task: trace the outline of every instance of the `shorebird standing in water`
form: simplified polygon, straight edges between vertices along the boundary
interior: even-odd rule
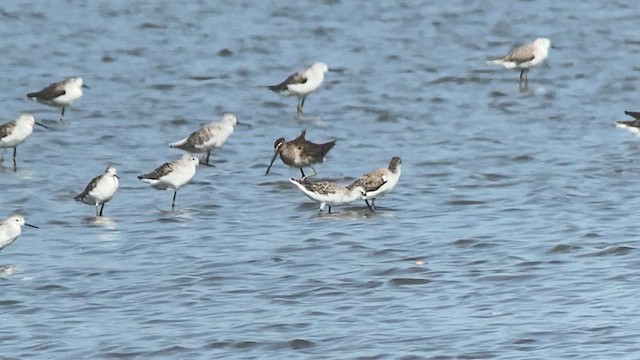
[[[328,66],[324,63],[316,63],[304,70],[295,73],[291,75],[281,83],[267,87],[271,90],[285,96],[298,96],[297,115],[299,118],[303,113],[303,108],[306,97],[311,93],[318,89],[324,80],[324,73],[328,71]]]
[[[302,179],[306,178],[303,169],[305,167],[311,167],[313,174],[311,176],[318,174],[312,164],[322,163],[326,155],[334,146],[336,141],[331,141],[326,143],[320,144],[313,143],[305,139],[306,130],[303,130],[299,137],[293,140],[287,142],[284,138],[277,139],[274,144],[274,153],[269,166],[266,171],[265,175],[268,175],[270,169],[278,155],[285,164],[291,167],[300,169],[302,175]]]
[[[625,111],[625,115],[626,114],[634,118],[634,120],[626,121],[617,121],[616,126],[617,127],[625,129],[637,135],[640,134],[640,112],[629,111]]]
[[[331,207],[350,203],[361,197],[365,196],[365,189],[361,186],[356,186],[351,189],[348,189],[334,182],[328,181],[307,182],[303,180],[296,180],[292,178],[289,181],[298,187],[306,196],[315,201],[320,203],[320,213],[328,204],[328,213],[331,213]]]
[[[169,144],[170,147],[179,149],[194,153],[201,153],[206,152],[206,156],[204,162],[205,165],[209,165],[209,158],[212,150],[222,146],[230,135],[234,132],[234,127],[236,124],[241,125],[233,114],[225,114],[219,121],[211,123],[190,134],[189,136],[179,141]]]
[[[83,95],[83,88],[89,88],[83,83],[83,79],[79,77],[71,77],[59,82],[53,83],[38,92],[27,93],[27,98],[31,99],[44,104],[54,107],[62,107],[60,121],[64,120],[65,107],[69,106]]]
[[[102,216],[105,203],[112,199],[119,186],[119,179],[116,173],[116,168],[112,166],[108,166],[104,174],[98,176],[92,179],[86,187],[83,192],[76,196],[74,199],[90,205],[95,205],[96,209],[96,216]]]
[[[519,81],[520,85],[526,85],[528,81],[527,74],[529,68],[538,64],[544,60],[547,56],[551,43],[548,38],[538,38],[532,43],[518,47],[512,50],[507,54],[497,59],[487,61],[487,64],[501,65],[505,68],[510,69],[517,68],[521,69]]]
[[[382,168],[374,170],[362,176],[346,187],[350,190],[360,186],[364,188],[366,192],[365,196],[362,197],[365,201],[370,210],[375,211],[375,199],[385,194],[393,189],[397,183],[401,174],[401,158],[396,156],[392,158],[387,168]],[[368,200],[372,200],[370,205]]]
[[[30,227],[37,228],[39,227],[26,223],[24,217],[20,215],[12,215],[4,221],[0,223],[0,251],[4,248],[9,245],[19,237],[21,233],[23,224]]]
[[[16,162],[17,146],[24,142],[32,133],[34,124],[47,128],[46,126],[35,121],[34,117],[30,114],[21,114],[16,120],[0,125],[0,148],[13,148],[13,159],[14,167],[15,169]]]
[[[151,184],[152,187],[159,190],[174,189],[174,193],[172,201],[172,210],[174,210],[176,197],[178,189],[190,181],[194,176],[196,172],[196,168],[199,163],[198,159],[189,154],[184,154],[181,158],[164,164],[160,166],[150,173],[138,176],[138,178],[144,182]]]

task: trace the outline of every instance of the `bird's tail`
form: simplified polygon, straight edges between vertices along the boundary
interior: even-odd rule
[[[625,111],[625,114],[630,116],[634,118],[635,119],[640,119],[640,112],[630,111]]]
[[[177,141],[178,142],[169,143],[169,146],[172,148],[178,148],[180,149],[186,143],[188,138],[184,138],[184,139]]]
[[[487,60],[486,63],[488,65],[501,65],[503,63],[502,59],[490,59],[492,60]]]

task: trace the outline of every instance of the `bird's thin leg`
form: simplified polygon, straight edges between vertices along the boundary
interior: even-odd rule
[[[174,192],[172,203],[172,212],[175,208],[175,200],[176,202],[177,188]]]
[[[300,169],[302,176],[301,181],[303,181],[307,178],[306,177],[304,173],[303,168],[300,168]]]
[[[100,216],[99,213],[99,205],[97,202],[95,206],[96,210],[96,215],[95,215],[96,217]]]
[[[13,171],[16,172],[17,172],[17,166],[16,159],[14,158],[12,159],[13,163]]]
[[[100,208],[99,216],[103,216],[103,211],[105,204],[103,203]]]
[[[328,213],[331,214],[331,206],[328,206]]]
[[[14,147],[13,158],[14,160],[16,158],[17,148],[18,147]]]
[[[299,97],[297,106],[296,111],[297,109],[297,115],[299,118],[302,114],[302,105],[304,101],[304,98],[300,97]]]
[[[375,200],[377,199],[373,198],[371,204],[372,209],[375,211]]]
[[[63,122],[64,120],[65,107],[62,107],[61,114],[61,116],[60,121]]]
[[[206,157],[205,162],[208,166],[209,162],[209,158],[211,153],[211,151],[208,151]]]
[[[373,207],[369,204],[368,200],[365,199],[365,201],[368,207],[371,211],[375,211]]]

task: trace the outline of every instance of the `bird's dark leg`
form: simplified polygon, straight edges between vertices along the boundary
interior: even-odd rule
[[[103,211],[105,204],[103,203],[100,208],[99,216],[103,216]]]
[[[14,147],[13,158],[14,160],[16,158],[17,148],[18,147]]]
[[[304,101],[304,98],[300,97],[299,97],[297,106],[296,111],[297,109],[297,115],[299,118],[302,114],[302,105]]]
[[[300,168],[300,169],[302,176],[301,180],[303,181],[307,178],[306,177],[304,173],[303,168]]]
[[[373,207],[371,207],[373,206],[369,204],[368,200],[365,199],[365,201],[368,207],[371,211],[375,211]]]
[[[523,68],[521,71],[520,75],[519,82],[522,86],[522,84],[527,84],[528,80],[527,74],[528,70],[528,68]]]
[[[328,212],[330,215],[331,211],[331,206],[328,206]]]
[[[13,171],[16,172],[17,172],[17,166],[16,159],[15,157],[12,159],[13,163]]]
[[[209,158],[211,153],[211,151],[208,151],[206,157],[205,162],[208,166],[209,162]]]
[[[175,208],[175,200],[176,202],[177,188],[174,192],[172,203],[172,212]]]
[[[65,107],[62,107],[61,114],[61,116],[60,121],[63,122],[64,120]]]

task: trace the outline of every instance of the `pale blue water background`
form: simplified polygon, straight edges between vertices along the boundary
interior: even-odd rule
[[[5,1],[0,4],[0,65],[3,70],[0,103],[3,122],[30,111],[51,130],[38,129],[18,150],[18,172],[12,173],[8,150],[0,174],[0,218],[19,211],[41,229],[25,228],[22,236],[0,255],[5,272],[0,281],[0,359],[634,359],[640,358],[640,282],[639,237],[640,139],[613,126],[626,110],[640,110],[640,38],[637,2],[483,1],[259,1],[139,2],[119,1]],[[377,202],[381,210],[371,216],[362,203],[336,209],[334,216],[318,216],[317,207],[285,180],[299,173],[278,161],[267,178],[264,174],[276,137],[295,138],[303,127],[312,141],[339,140],[324,164],[317,166],[320,176],[347,183],[355,176],[386,164],[394,154],[403,158],[403,174],[395,191]],[[193,182],[178,192],[178,212],[169,213],[171,192],[154,191],[135,177],[182,153],[165,146],[228,111],[254,127],[238,129],[214,156],[216,168],[200,168]],[[327,62],[332,69],[323,88],[307,98],[305,119],[295,120],[295,98],[283,98],[262,88],[317,60]],[[517,72],[486,66],[484,60],[544,35],[555,43],[546,64],[529,72],[529,91],[518,91]],[[58,123],[58,110],[25,100],[24,94],[69,75],[79,75],[93,88],[66,113],[66,123]],[[95,223],[92,207],[74,202],[72,197],[111,162],[118,168],[122,189],[104,209],[108,219]]]

